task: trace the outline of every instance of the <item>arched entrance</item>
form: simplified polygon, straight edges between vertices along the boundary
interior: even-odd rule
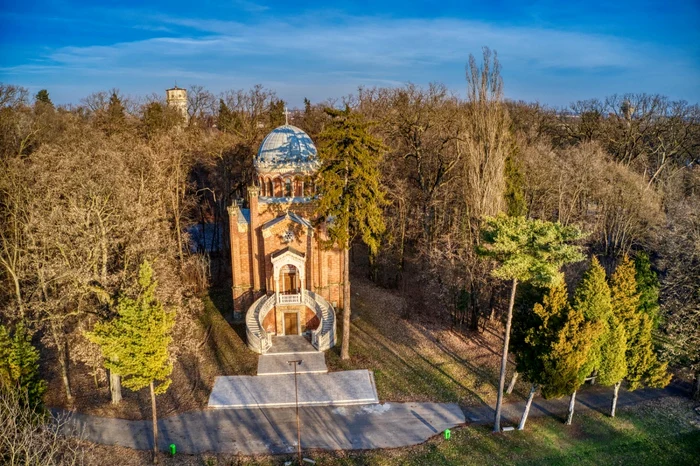
[[[287,264],[280,269],[280,294],[285,295],[299,295],[301,292],[301,278],[298,268],[291,264]]]

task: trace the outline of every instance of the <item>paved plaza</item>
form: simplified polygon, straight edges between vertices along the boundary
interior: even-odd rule
[[[267,375],[263,376],[245,376],[217,377],[208,404],[208,408],[249,408],[272,407],[294,407],[295,401],[294,375]],[[307,373],[298,375],[299,406],[334,406],[379,403],[372,372],[365,370],[354,370],[329,373]]]

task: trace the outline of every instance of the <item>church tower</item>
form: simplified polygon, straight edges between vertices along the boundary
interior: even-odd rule
[[[189,119],[187,108],[188,107],[187,100],[187,93],[186,89],[178,88],[177,85],[173,88],[166,90],[166,101],[168,106],[173,107],[179,110],[183,117],[186,124]]]

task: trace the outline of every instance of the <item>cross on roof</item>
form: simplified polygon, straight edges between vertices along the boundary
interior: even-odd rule
[[[288,110],[286,106],[285,106],[284,110],[285,120],[285,125],[288,125],[288,117],[290,112]]]

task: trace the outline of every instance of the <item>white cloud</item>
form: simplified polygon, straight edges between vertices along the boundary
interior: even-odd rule
[[[358,85],[394,85],[408,81],[418,82],[441,81],[462,86],[464,65],[470,53],[479,56],[481,47],[487,45],[499,52],[508,91],[508,79],[525,79],[514,86],[522,96],[540,96],[538,100],[547,101],[547,83],[566,83],[567,75],[579,86],[585,86],[580,77],[598,80],[596,88],[607,82],[614,93],[620,80],[634,78],[629,84],[629,91],[641,90],[636,85],[650,86],[660,78],[648,72],[663,63],[669,74],[668,89],[700,77],[697,64],[678,50],[666,49],[613,36],[542,28],[507,26],[453,19],[402,19],[375,17],[323,16],[316,15],[263,21],[255,24],[229,21],[154,16],[145,18],[143,25],[163,37],[106,45],[59,48],[31,64],[1,69],[0,74],[20,75],[25,74],[42,75],[79,74],[83,76],[106,76],[130,74],[146,77],[166,76],[171,71],[173,79],[197,79],[200,84],[213,85],[240,79],[242,84],[227,87],[242,87],[250,82],[281,86],[294,95],[312,88],[353,91]],[[644,91],[672,93],[663,89],[645,89]],[[179,32],[167,35],[160,33],[160,29]]]

